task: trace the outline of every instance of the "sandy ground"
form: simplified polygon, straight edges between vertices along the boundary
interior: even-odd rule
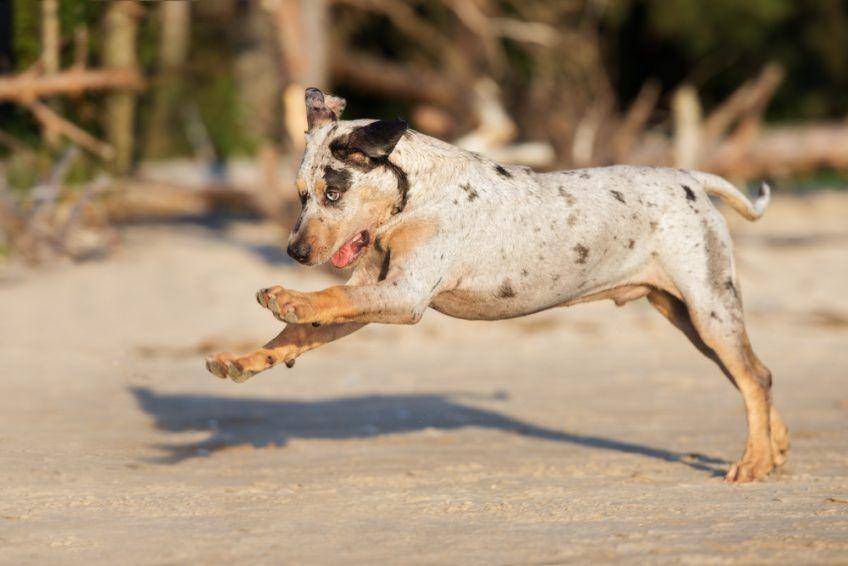
[[[794,435],[789,464],[766,483],[726,486],[719,476],[741,452],[745,432],[741,399],[715,368],[642,300],[620,309],[602,302],[501,323],[459,322],[430,311],[418,327],[373,327],[300,359],[294,369],[279,368],[240,385],[211,377],[202,366],[206,349],[246,349],[277,333],[280,324],[254,303],[254,290],[274,283],[314,290],[333,281],[324,271],[291,266],[274,246],[284,237],[275,227],[238,221],[215,229],[197,225],[131,227],[118,254],[106,261],[33,272],[5,271],[0,286],[0,423],[0,562],[4,564],[69,563],[345,563],[553,564],[625,561],[643,563],[848,563],[848,199],[825,194],[815,199],[778,201],[761,224],[733,223],[753,345],[775,374],[775,397]]]

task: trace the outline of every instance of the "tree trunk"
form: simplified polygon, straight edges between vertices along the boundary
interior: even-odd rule
[[[58,0],[41,0],[41,44],[42,49],[41,56],[41,62],[44,74],[49,76],[58,73],[60,69],[60,24],[58,14]],[[58,145],[60,137],[57,131],[47,127],[42,127],[42,136],[47,145],[54,148]],[[55,101],[48,101],[49,106],[55,110],[56,106]]]
[[[138,30],[138,20],[142,14],[142,9],[135,0],[117,0],[109,4],[104,19],[103,60],[107,69],[119,69],[133,71],[137,69],[136,43]],[[121,175],[128,171],[132,162],[136,99],[135,93],[130,92],[117,92],[109,94],[106,98],[105,128],[107,133],[107,139],[116,152],[112,165],[114,171]]]
[[[173,125],[176,121],[177,112],[175,106],[182,90],[181,72],[186,61],[190,39],[190,14],[191,2],[186,0],[173,0],[159,3],[157,17],[160,23],[158,84],[155,90],[150,119],[146,135],[145,157],[158,158],[166,155],[172,150],[171,141],[174,137]]]
[[[327,19],[327,4],[325,0],[278,0],[276,17],[277,23],[277,32],[283,57],[286,76],[286,84],[284,92],[285,117],[284,121],[287,135],[295,153],[302,151],[304,142],[302,133],[306,128],[306,120],[303,102],[303,94],[306,87],[328,88],[327,52],[328,48]]]

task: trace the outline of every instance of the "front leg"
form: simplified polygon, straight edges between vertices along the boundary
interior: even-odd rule
[[[236,355],[229,353],[221,353],[206,359],[207,370],[223,379],[229,378],[236,382],[242,382],[257,374],[283,362],[288,367],[292,367],[296,358],[304,353],[357,331],[365,325],[358,323],[335,324],[318,327],[310,325],[290,324],[277,336],[260,349],[243,355]]]
[[[322,325],[354,322],[365,323],[413,324],[419,321],[430,300],[430,295],[422,292],[415,286],[403,281],[385,281],[378,284],[361,286],[339,285],[316,292],[300,292],[277,286],[261,290],[257,294],[257,299],[261,305],[271,310],[276,318],[287,323]]]

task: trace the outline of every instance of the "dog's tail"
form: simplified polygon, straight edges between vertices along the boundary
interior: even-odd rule
[[[762,182],[757,198],[753,203],[737,188],[726,180],[716,175],[695,171],[688,172],[700,183],[708,194],[718,196],[746,219],[752,221],[759,219],[764,213],[770,201],[771,190],[767,183]]]

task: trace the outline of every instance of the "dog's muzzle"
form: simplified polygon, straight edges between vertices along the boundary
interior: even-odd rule
[[[288,245],[287,251],[288,255],[300,263],[305,263],[308,261],[312,248],[310,244],[306,242],[294,242]]]

